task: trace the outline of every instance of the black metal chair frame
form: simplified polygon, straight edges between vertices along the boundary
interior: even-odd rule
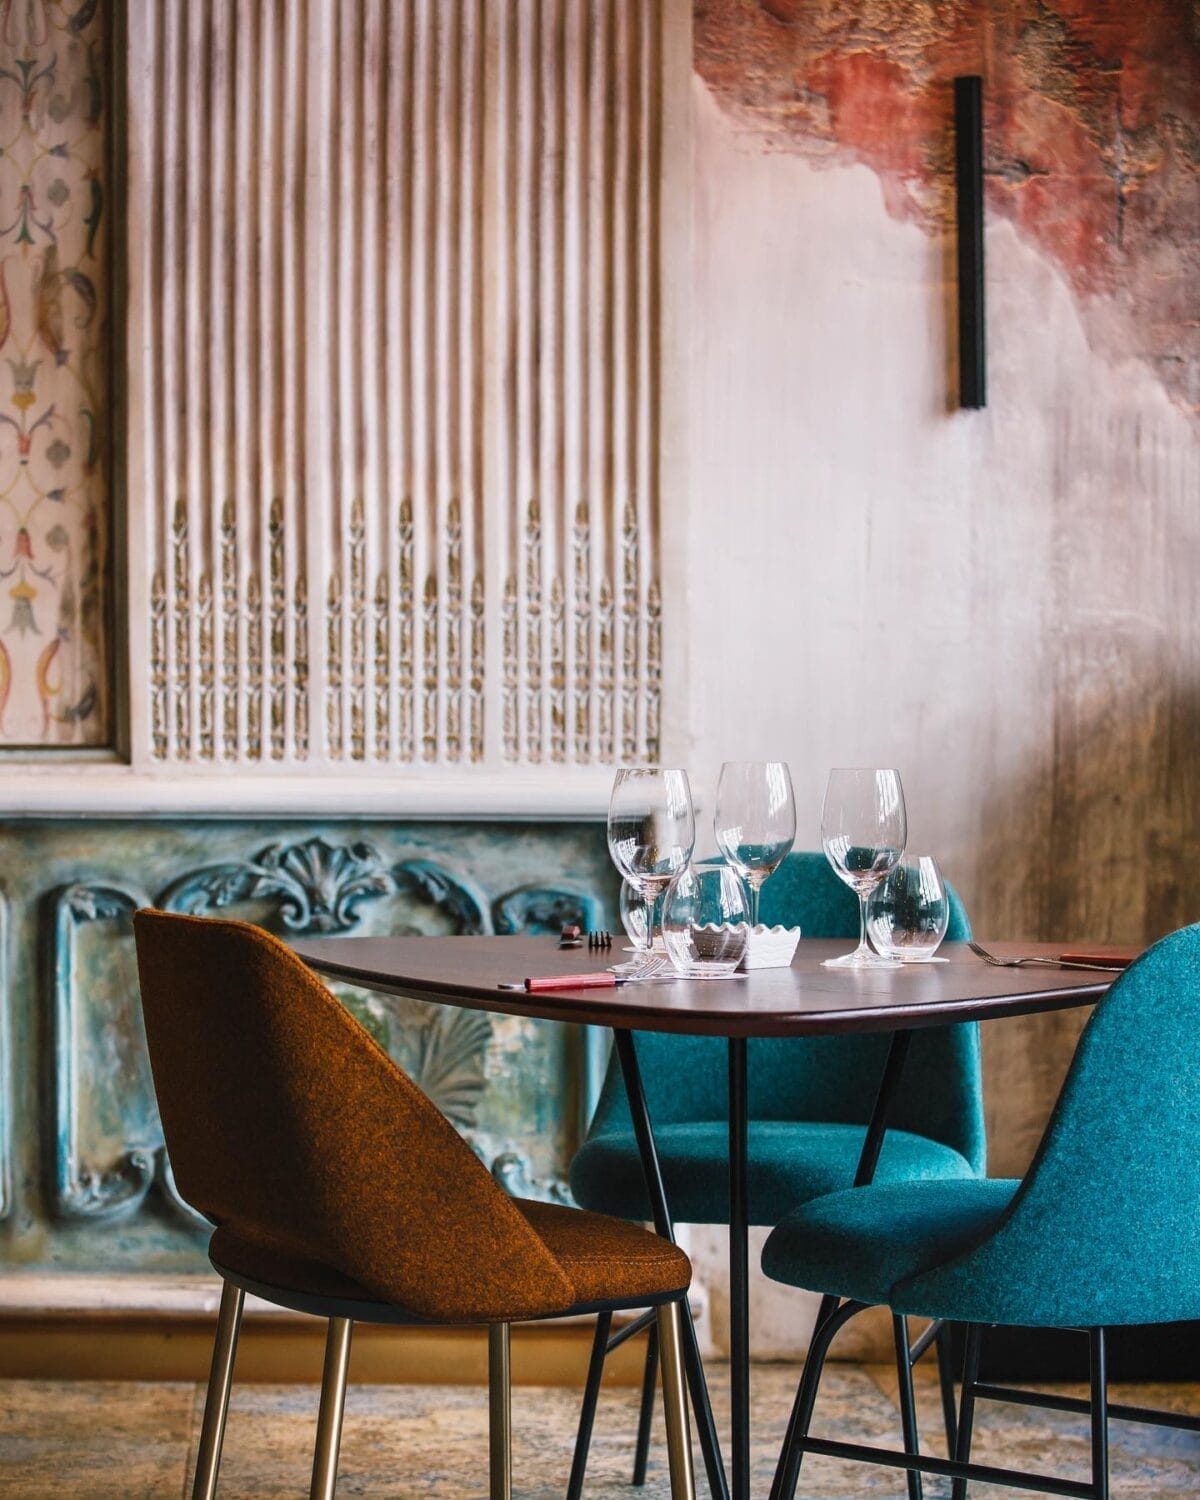
[[[959,1408],[954,1439],[949,1445],[950,1458],[944,1459],[920,1455],[911,1366],[906,1380],[902,1372],[899,1391],[904,1452],[862,1444],[810,1437],[809,1431],[824,1364],[835,1335],[868,1304],[824,1298],[788,1425],[771,1492],[772,1500],[793,1500],[805,1452],[907,1470],[910,1494],[921,1496],[921,1474],[952,1478],[951,1500],[966,1500],[968,1482],[974,1480],[1089,1500],[1109,1500],[1108,1422],[1109,1418],[1200,1432],[1200,1417],[1108,1402],[1107,1334],[1103,1328],[1087,1329],[1090,1353],[1090,1395],[1088,1399],[1033,1392],[978,1380],[983,1325],[967,1324]],[[982,1399],[1087,1415],[1090,1420],[1092,1472],[1090,1483],[970,1462],[975,1406]],[[906,1337],[906,1318],[894,1314],[898,1335]],[[935,1324],[921,1338],[928,1339]]]

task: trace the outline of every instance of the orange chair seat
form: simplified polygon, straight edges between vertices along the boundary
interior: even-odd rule
[[[568,1277],[576,1295],[562,1313],[602,1307],[647,1306],[678,1294],[690,1285],[691,1269],[687,1256],[678,1247],[635,1224],[572,1208],[528,1200],[512,1200]],[[334,1308],[316,1308],[313,1303],[354,1303],[357,1321],[417,1322],[421,1319],[388,1302],[335,1268],[291,1253],[272,1242],[222,1227],[215,1230],[208,1249],[216,1267],[253,1291],[256,1283],[277,1298],[279,1293],[292,1293],[297,1309],[339,1315]]]

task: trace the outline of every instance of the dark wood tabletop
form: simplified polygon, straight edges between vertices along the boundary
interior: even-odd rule
[[[796,1036],[905,1029],[1061,1009],[1094,1003],[1117,977],[1109,972],[1037,967],[1020,969],[991,967],[962,944],[945,944],[939,953],[947,962],[870,971],[822,968],[821,960],[850,950],[851,941],[801,940],[791,968],[761,969],[731,979],[655,981],[619,987],[530,993],[498,988],[534,976],[579,974],[603,970],[623,955],[560,949],[555,937],[404,937],[334,938],[294,942],[294,951],[320,974],[372,990],[479,1010],[637,1030],[725,1036]],[[1043,954],[1054,957],[1073,945],[988,943],[989,949],[1003,956]]]

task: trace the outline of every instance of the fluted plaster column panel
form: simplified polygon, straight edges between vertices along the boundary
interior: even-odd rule
[[[129,36],[129,503],[133,753],[136,761],[193,772],[534,766],[572,767],[656,758],[660,733],[661,611],[658,558],[659,208],[662,18],[659,0],[342,0],[337,4],[173,0],[147,9]]]

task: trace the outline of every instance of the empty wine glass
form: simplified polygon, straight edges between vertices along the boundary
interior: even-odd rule
[[[949,901],[937,862],[931,855],[902,860],[869,897],[867,925],[871,943],[880,954],[907,963],[931,963],[947,931],[949,920]]]
[[[666,948],[676,973],[689,978],[726,977],[733,974],[744,957],[749,936],[747,887],[738,874],[727,864],[704,863],[686,866],[670,883],[663,908],[663,931]]]
[[[860,934],[858,946],[852,953],[825,961],[825,966],[856,968],[899,968],[899,961],[876,954],[867,941],[867,903],[872,892],[902,859],[907,837],[905,803],[899,773],[890,769],[834,769],[830,772],[821,816],[823,849],[836,874],[859,896]]]
[[[757,927],[760,888],[791,850],[796,834],[796,812],[790,772],[785,762],[724,762],[719,779],[714,817],[714,833],[721,852],[746,883],[749,890],[751,927]]]
[[[690,862],[695,840],[694,812],[687,772],[681,769],[655,768],[627,768],[617,772],[611,794],[608,818],[608,847],[619,873],[636,887],[649,907],[649,943],[630,963],[614,966],[617,973],[637,973],[648,964],[661,930],[661,905],[663,895],[673,876]]]

